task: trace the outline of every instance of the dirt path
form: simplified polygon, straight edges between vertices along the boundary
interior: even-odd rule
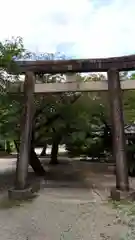
[[[9,209],[4,209],[0,204],[0,239],[5,240],[83,240],[121,240],[121,237],[126,235],[127,232],[133,228],[135,229],[135,224],[129,224],[130,218],[122,214],[116,209],[112,209],[112,204],[108,204],[107,200],[108,192],[112,186],[115,186],[115,175],[106,172],[101,174],[101,165],[97,171],[97,167],[92,168],[92,166],[87,163],[69,161],[53,167],[48,165],[48,163],[44,163],[45,170],[49,170],[46,181],[43,181],[42,187],[38,197],[30,203],[24,203],[23,206],[13,207]],[[1,159],[0,166],[0,192],[2,196],[13,184],[15,173],[14,174],[15,166],[15,159],[6,159],[8,160]],[[130,185],[135,189],[135,180],[130,178]],[[30,179],[36,180],[34,175],[31,172],[29,173]],[[135,239],[135,235],[131,238],[124,238],[130,240]],[[133,218],[135,215],[135,205],[134,208]],[[98,191],[93,190],[98,188]]]
[[[26,203],[22,206],[17,207],[9,209],[0,209],[0,239],[5,240],[65,240],[76,240],[74,239],[83,240],[119,240],[122,235],[125,235],[128,230],[127,224],[122,224],[121,221],[118,221],[118,212],[110,206],[102,202],[100,197],[94,192],[86,190],[78,189],[49,189],[49,188],[41,191],[39,196],[31,203]]]

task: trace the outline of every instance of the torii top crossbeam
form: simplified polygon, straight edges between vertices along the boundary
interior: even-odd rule
[[[87,59],[57,60],[52,60],[40,61],[42,60],[34,61],[17,61],[16,63],[18,64],[20,73],[26,73],[27,71],[31,71],[34,73],[48,73],[52,74],[59,73],[64,73],[71,72],[69,73],[82,72],[106,72],[110,69],[116,69],[120,71],[126,71],[135,70],[135,55],[131,55],[127,56],[117,57],[107,58],[103,58]]]

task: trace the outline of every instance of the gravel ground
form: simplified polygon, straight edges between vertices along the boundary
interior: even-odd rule
[[[130,231],[131,227],[135,229],[135,224],[129,227],[129,219],[121,214],[120,218],[118,209],[113,209],[111,204],[106,201],[108,193],[108,189],[115,185],[115,176],[110,174],[96,173],[96,174],[91,171],[91,167],[87,164],[76,162],[71,164],[61,165],[54,167],[49,167],[51,174],[47,176],[49,181],[47,185],[43,182],[41,190],[38,197],[31,202],[24,203],[21,206],[5,209],[0,206],[0,240],[80,240],[121,240],[121,237],[126,235],[126,233]],[[15,166],[15,160],[6,159],[0,159],[0,198],[13,184],[15,173],[14,174]],[[135,188],[135,180],[130,180],[130,184]],[[133,238],[124,238],[130,240],[135,239],[135,235]],[[99,189],[97,191],[93,190],[93,188]],[[48,169],[48,168],[45,164],[45,168]],[[30,174],[31,179],[33,175]]]
[[[56,189],[58,188],[50,189],[48,188],[41,191],[38,197],[30,203],[24,203],[23,206],[7,209],[0,209],[0,239],[5,240],[68,240],[66,239],[75,240],[104,240],[106,239],[119,240],[122,234],[126,235],[125,234],[128,230],[127,225],[117,222],[118,217],[117,215],[117,211],[112,209],[109,205],[104,203],[101,199],[95,192],[81,189]]]

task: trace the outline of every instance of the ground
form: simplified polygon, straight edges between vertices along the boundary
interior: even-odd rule
[[[123,207],[115,205],[115,209],[111,201],[108,201],[109,190],[115,183],[115,177],[111,171],[110,172],[104,169],[100,174],[99,171],[93,170],[92,165],[78,161],[62,161],[61,165],[51,167],[47,165],[47,159],[44,163],[45,168],[49,172],[45,180],[42,180],[41,185],[41,189],[36,198],[29,202],[19,203],[11,205],[5,204],[7,200],[6,196],[8,188],[12,186],[15,166],[15,159],[0,159],[0,172],[1,170],[0,179],[1,198],[0,201],[0,239],[5,240],[66,240],[68,239],[73,240],[77,239],[90,240],[120,240],[123,235],[125,237],[128,232],[132,230],[135,221],[131,223],[131,218],[134,218],[135,206],[132,204],[124,205],[127,207]],[[130,233],[130,238],[124,238],[127,239],[135,239],[134,233]],[[30,179],[34,180],[33,174],[30,168]],[[130,185],[135,186],[135,182],[133,179]],[[132,206],[132,214],[128,214]],[[99,169],[103,168],[101,164]]]
[[[82,190],[65,189],[58,189],[47,189],[41,192],[39,196],[34,201],[30,203],[26,203],[22,206],[6,210],[1,210],[0,215],[0,239],[6,240],[10,239],[19,240],[55,240],[78,239],[86,240],[111,239],[118,240],[122,234],[126,234],[128,230],[127,226],[117,222],[118,215],[116,210],[112,210],[110,206],[102,202],[95,196],[90,192]]]

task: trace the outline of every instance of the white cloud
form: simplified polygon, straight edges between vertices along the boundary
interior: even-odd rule
[[[0,23],[1,21],[0,39],[9,38],[12,36],[23,36],[25,45],[29,49],[34,51],[37,50],[47,52],[56,52],[57,46],[61,44],[66,47],[65,51],[67,52],[67,49],[75,55],[82,57],[101,57],[112,56],[135,53],[135,0],[88,0],[42,0],[34,1],[30,0],[26,1],[14,0],[15,1],[7,0],[1,0],[1,6]],[[68,47],[68,41],[69,43],[69,50]]]

